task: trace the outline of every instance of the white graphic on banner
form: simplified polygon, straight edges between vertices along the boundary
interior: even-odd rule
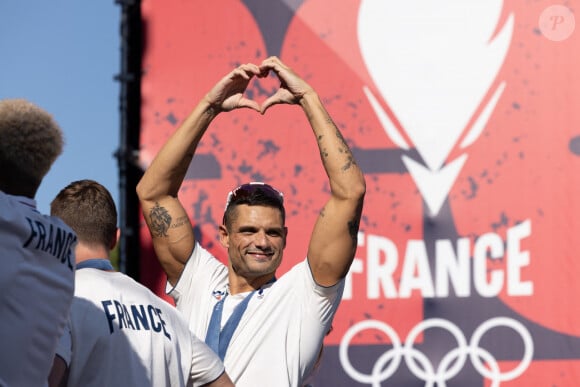
[[[505,317],[495,317],[484,322],[475,329],[469,344],[460,328],[448,320],[436,318],[424,320],[416,325],[409,333],[403,345],[394,329],[384,322],[373,320],[366,320],[352,326],[344,335],[339,348],[340,361],[345,372],[355,381],[375,387],[379,387],[395,373],[403,359],[412,374],[425,382],[425,387],[445,387],[447,382],[457,375],[463,368],[468,356],[473,366],[479,374],[491,381],[490,387],[499,387],[501,382],[515,379],[524,373],[532,361],[534,349],[532,336],[523,324],[513,319]],[[520,336],[523,342],[524,352],[521,360],[517,366],[506,372],[502,372],[496,358],[487,350],[479,346],[482,337],[496,327],[510,328]],[[365,330],[377,330],[386,334],[390,340],[392,347],[382,354],[375,363],[370,374],[366,374],[359,371],[352,365],[349,356],[350,343],[353,338]],[[420,333],[433,328],[439,328],[447,331],[453,336],[456,342],[456,347],[444,355],[437,366],[433,365],[427,355],[413,347]]]
[[[486,298],[498,297],[503,292],[510,297],[529,297],[534,295],[535,283],[524,276],[525,271],[529,269],[531,261],[530,251],[526,249],[527,240],[532,236],[532,221],[528,219],[507,229],[505,236],[491,232],[482,234],[478,238],[440,239],[435,240],[433,254],[429,255],[425,241],[420,239],[401,241],[401,250],[394,241],[383,236],[359,232],[357,236],[357,246],[366,250],[366,259],[355,257],[347,276],[343,296],[344,301],[353,299],[353,286],[355,282],[366,286],[366,293],[362,294],[367,300],[386,299],[407,299],[417,294],[424,298],[446,298],[453,294],[458,297],[470,297],[474,294]],[[495,267],[488,264],[494,260],[503,262],[503,266]]]
[[[364,86],[364,92],[387,135],[397,146],[405,150],[415,148],[423,160],[415,160],[403,155],[403,160],[433,216],[437,215],[467,158],[467,154],[463,153],[453,160],[448,160],[450,153],[457,147],[464,149],[475,141],[483,131],[505,87],[502,81],[491,94],[490,89],[504,60],[510,44],[514,25],[514,15],[510,14],[501,28],[496,32],[503,4],[500,0],[473,1],[461,0],[434,1],[430,0],[418,0],[406,1],[362,0],[358,16],[358,40],[364,62],[380,96],[375,96],[369,87]],[[400,130],[386,112],[381,103],[388,105],[400,126]]]

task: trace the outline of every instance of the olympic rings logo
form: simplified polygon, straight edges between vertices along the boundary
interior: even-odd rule
[[[445,387],[447,382],[460,372],[464,365],[468,356],[475,369],[484,377],[492,381],[490,387],[499,387],[501,382],[517,378],[527,369],[532,360],[534,347],[531,335],[524,325],[513,319],[505,317],[495,317],[484,322],[476,328],[468,344],[463,332],[454,324],[447,320],[437,318],[424,320],[416,325],[409,333],[403,345],[394,329],[387,324],[376,320],[366,320],[356,324],[347,331],[340,344],[339,351],[339,358],[344,370],[355,381],[376,387],[380,387],[382,382],[390,378],[395,373],[403,358],[410,371],[418,378],[425,381],[425,387]],[[501,326],[512,328],[521,338],[524,345],[524,354],[519,364],[510,371],[502,372],[495,357],[485,349],[478,345],[485,334],[492,329]],[[378,358],[373,367],[371,374],[364,374],[355,369],[349,359],[348,351],[352,338],[359,333],[370,328],[381,331],[387,335],[391,341],[392,347]],[[427,356],[413,347],[419,333],[432,328],[438,328],[446,330],[453,335],[457,343],[457,347],[443,356],[436,369]]]

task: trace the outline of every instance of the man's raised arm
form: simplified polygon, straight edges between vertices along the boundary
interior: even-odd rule
[[[308,259],[315,281],[321,286],[332,286],[347,275],[357,247],[357,238],[366,187],[363,173],[355,161],[351,151],[314,90],[276,57],[272,57],[265,60],[260,67],[262,72],[274,71],[282,83],[277,93],[269,98],[263,103],[262,112],[276,104],[299,104],[305,113],[311,126],[316,139],[323,165],[328,176],[331,190],[331,196],[317,218],[309,244]]]
[[[143,175],[137,186],[137,192],[144,217],[151,235],[156,254],[171,284],[176,284],[193,249],[195,241],[191,223],[187,213],[178,199],[178,193],[201,138],[214,118],[221,112],[242,108],[250,108],[260,112],[260,108],[256,102],[246,99],[243,94],[252,77],[259,75],[259,68],[251,63],[240,66],[221,79],[199,103],[163,146]]]

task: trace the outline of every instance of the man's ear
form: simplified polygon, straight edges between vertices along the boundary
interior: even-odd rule
[[[285,248],[287,243],[288,231],[288,227],[285,226],[284,229],[284,241],[283,248]]]
[[[224,248],[225,247],[227,249],[229,245],[229,235],[226,226],[222,224],[222,225],[219,226],[219,231],[218,229],[219,234],[219,238],[220,242]]]
[[[116,246],[118,241],[120,238],[120,227],[119,229],[117,226],[115,235],[112,239],[110,243],[109,250],[113,250]]]

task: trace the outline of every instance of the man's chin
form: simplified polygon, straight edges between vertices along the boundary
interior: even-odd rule
[[[275,274],[276,270],[279,265],[274,262],[270,261],[263,262],[255,262],[249,268],[251,272],[254,277],[258,277],[270,275]]]

